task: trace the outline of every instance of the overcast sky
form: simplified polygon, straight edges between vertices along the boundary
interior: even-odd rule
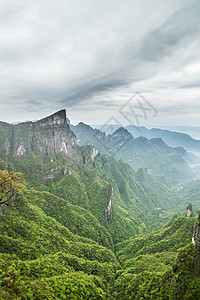
[[[0,120],[8,122],[38,119],[61,109],[65,108],[73,124],[82,121],[91,124],[117,121],[124,126],[130,119],[140,125],[150,126],[167,125],[200,125],[200,4],[200,0],[137,0],[22,0],[0,1]],[[125,115],[122,109],[124,105],[138,91],[144,98],[132,98],[131,105],[127,104]],[[146,112],[137,109],[139,104],[146,107]],[[137,116],[133,115],[133,109]]]

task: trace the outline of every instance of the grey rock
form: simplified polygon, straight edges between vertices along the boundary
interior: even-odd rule
[[[3,152],[6,156],[21,157],[27,156],[31,154],[31,152],[41,152],[46,154],[53,153],[62,153],[72,159],[78,162],[79,161],[79,157],[77,153],[77,140],[75,135],[70,129],[67,123],[66,114],[66,110],[61,110],[45,118],[35,122],[28,122],[20,123],[16,125],[0,122],[0,135],[1,139],[0,144],[0,151]]]
[[[194,243],[200,244],[200,216],[199,216],[195,226],[194,234],[192,240],[193,243],[196,244]]]

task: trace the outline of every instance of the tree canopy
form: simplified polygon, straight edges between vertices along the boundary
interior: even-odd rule
[[[24,196],[23,191],[26,187],[26,183],[24,179],[23,178],[23,174],[19,172],[13,172],[7,173],[9,172],[0,170],[0,207],[3,208],[7,209],[7,207],[12,206],[14,206],[15,201],[19,201],[23,200]]]

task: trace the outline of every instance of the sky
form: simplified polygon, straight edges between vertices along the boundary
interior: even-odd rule
[[[200,0],[150,0],[23,0],[7,0],[0,3],[0,120],[10,122],[40,119],[61,109],[66,109],[68,116],[73,124],[83,121],[88,124],[94,124],[117,123],[123,125],[131,124],[150,127],[162,125],[171,126],[181,125],[200,126],[200,5]]]

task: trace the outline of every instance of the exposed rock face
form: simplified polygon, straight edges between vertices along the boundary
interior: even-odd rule
[[[41,152],[46,154],[51,153],[62,153],[69,157],[73,159],[78,160],[78,156],[76,150],[76,137],[70,129],[66,119],[66,110],[61,110],[52,115],[40,120],[36,122],[32,122],[20,123],[16,125],[12,125],[5,123],[0,122],[0,134],[3,138],[0,147],[0,151],[3,151],[7,156],[10,155],[17,157],[22,157],[28,155],[32,152]]]
[[[187,212],[187,216],[188,218],[192,218],[193,214],[193,211],[188,209]]]
[[[187,217],[193,217],[193,211],[188,209],[187,212]]]
[[[91,151],[91,159],[93,162],[96,156],[97,156],[99,152],[98,149],[96,149],[93,147]]]
[[[187,209],[186,215],[184,216],[189,217],[194,217],[194,214],[192,209],[192,205],[190,204],[189,204],[186,209]]]
[[[26,153],[26,149],[25,149],[23,144],[21,145],[19,145],[16,151],[16,156],[19,156],[20,157],[25,155]]]
[[[106,218],[107,222],[108,221],[112,218],[112,212],[113,200],[114,190],[112,186],[112,191],[108,206],[107,207],[104,212],[104,214]]]
[[[96,147],[89,146],[85,146],[87,147],[82,147],[82,153],[83,161],[85,164],[89,164],[94,162],[95,158],[98,154],[99,153],[98,149],[94,148]]]
[[[200,244],[200,214],[199,216],[196,223],[194,233],[192,240],[192,243],[195,244],[195,243]]]
[[[44,126],[51,125],[49,126],[56,125],[69,125],[67,124],[66,111],[67,110],[61,110],[57,112],[36,122],[34,122],[40,126]],[[68,126],[66,127],[70,128]]]
[[[0,122],[0,151],[6,156],[8,156],[10,152],[11,148],[11,143],[13,136],[13,134],[14,126],[4,122]]]

